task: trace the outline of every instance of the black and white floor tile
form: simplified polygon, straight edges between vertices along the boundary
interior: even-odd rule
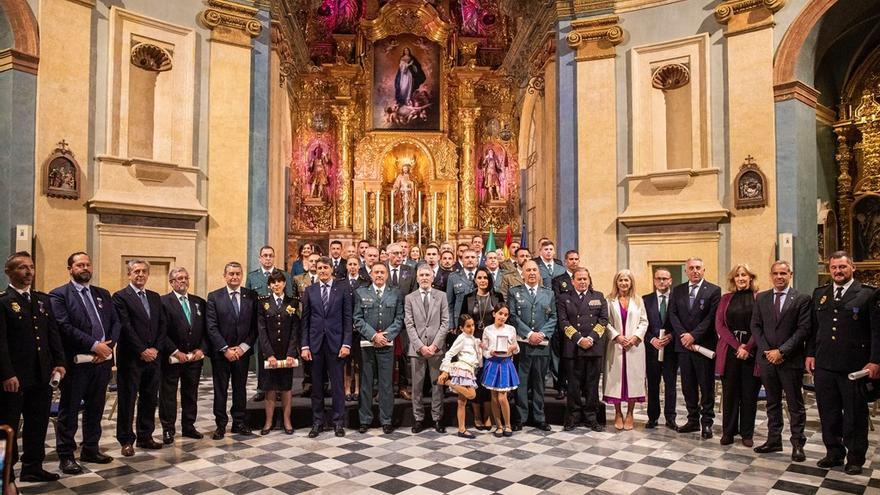
[[[116,458],[111,465],[85,464],[85,474],[65,477],[52,484],[21,484],[24,494],[153,494],[160,495],[279,494],[508,494],[723,494],[797,493],[801,494],[880,493],[880,435],[871,431],[869,459],[862,476],[847,476],[839,467],[829,471],[817,468],[814,463],[824,455],[815,403],[808,399],[806,463],[791,463],[789,451],[760,457],[738,442],[729,446],[719,445],[720,416],[712,440],[701,440],[698,433],[680,435],[662,426],[652,430],[644,430],[645,410],[637,406],[637,425],[634,431],[593,433],[583,429],[563,433],[558,425],[549,433],[528,428],[502,440],[481,431],[474,440],[458,438],[453,427],[445,436],[429,430],[414,436],[406,427],[384,436],[378,428],[362,435],[351,429],[343,439],[328,432],[315,439],[308,439],[303,428],[290,437],[277,430],[266,436],[241,437],[229,434],[223,441],[180,439],[158,451],[138,450],[134,458],[121,458],[115,438],[115,421],[103,421],[102,450]],[[201,384],[198,428],[205,433],[213,430],[210,378]],[[49,431],[47,469],[57,471],[53,431]],[[766,430],[764,410],[758,412],[756,444],[762,443]]]

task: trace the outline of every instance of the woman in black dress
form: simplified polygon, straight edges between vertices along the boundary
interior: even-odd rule
[[[480,267],[475,271],[474,280],[476,289],[465,298],[462,313],[470,314],[473,318],[475,323],[474,337],[478,340],[482,339],[483,329],[494,323],[492,309],[495,305],[503,302],[503,295],[494,291],[494,282],[491,273],[484,267]],[[479,385],[476,397],[471,402],[476,429],[488,431],[492,426],[492,420],[489,390]],[[478,383],[482,383],[481,377],[478,377]]]
[[[299,345],[300,319],[298,311],[299,303],[296,298],[285,294],[286,277],[283,272],[276,270],[269,275],[268,280],[270,295],[259,299],[258,316],[258,337],[260,341],[260,359],[268,362],[264,372],[260,373],[258,387],[265,392],[265,423],[260,435],[267,435],[273,427],[273,416],[275,409],[276,392],[281,394],[283,414],[283,426],[286,434],[294,434],[291,422],[291,393],[294,363],[300,352]]]

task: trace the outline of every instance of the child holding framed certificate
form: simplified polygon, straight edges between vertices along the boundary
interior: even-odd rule
[[[514,327],[506,324],[509,314],[509,309],[502,302],[493,307],[494,323],[484,328],[481,346],[485,360],[483,375],[483,386],[491,392],[491,406],[496,425],[496,429],[493,434],[497,437],[507,437],[512,436],[510,417],[510,406],[506,396],[508,392],[517,388],[519,384],[519,377],[513,362],[512,356],[520,351],[516,336],[516,331]]]

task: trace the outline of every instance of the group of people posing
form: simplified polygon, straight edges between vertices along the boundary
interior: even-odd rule
[[[864,369],[865,380],[880,379],[880,292],[853,279],[854,266],[846,252],[833,253],[828,262],[832,281],[806,296],[792,288],[792,266],[781,260],[769,267],[773,289],[758,293],[756,273],[746,265],[736,265],[727,276],[728,293],[704,279],[704,261],[691,257],[684,266],[687,281],[672,288],[672,274],[664,268],[653,271],[654,291],[640,297],[633,274],[623,269],[614,276],[608,296],[596,290],[576,251],[565,252],[564,263],[557,260],[553,241],[541,239],[538,256],[514,243],[509,260],[496,251],[484,252],[482,238],[476,235],[470,243],[428,245],[423,255],[402,242],[380,249],[364,240],[344,254],[341,241],[330,242],[328,257],[308,246],[289,272],[275,267],[275,250],[267,245],[259,250],[259,268],[246,274],[237,261],[225,264],[222,285],[204,299],[189,292],[188,270],[175,266],[167,275],[172,291],[164,295],[146,289],[151,264],[138,258],[127,263],[129,284],[114,294],[91,284],[92,263],[88,253],[76,252],[67,259],[70,282],[46,294],[33,290],[34,262],[26,251],[9,256],[4,267],[11,285],[0,296],[0,422],[16,430],[24,416],[21,480],[50,482],[59,476],[42,468],[53,383],[61,387],[55,443],[63,474],[81,474],[81,463],[110,463],[112,458],[98,450],[107,387],[114,361],[117,367],[118,399],[117,437],[123,456],[133,456],[136,448],[159,449],[175,441],[179,392],[182,436],[202,439],[195,427],[198,386],[205,357],[210,359],[213,384],[214,441],[224,438],[230,419],[226,406],[231,381],[231,432],[253,436],[246,422],[247,380],[252,355],[256,357],[259,399],[265,401],[265,421],[259,434],[267,435],[277,426],[292,435],[291,394],[295,367],[301,367],[312,408],[311,439],[330,427],[337,436],[345,436],[345,401],[359,400],[358,431],[365,434],[377,420],[384,433],[393,432],[394,393],[412,400],[415,434],[431,427],[442,434],[445,386],[458,396],[458,436],[474,438],[466,426],[466,408],[470,401],[476,429],[507,437],[527,425],[550,432],[544,409],[545,384],[549,377],[566,403],[563,430],[604,431],[605,402],[615,406],[614,429],[633,430],[635,403],[648,401],[648,428],[656,428],[661,413],[660,382],[665,383],[663,410],[667,427],[684,434],[698,431],[705,440],[713,437],[715,377],[720,375],[723,386],[722,444],[731,444],[738,434],[743,444],[752,448],[758,392],[763,383],[767,400],[768,434],[758,453],[782,451],[782,395],[789,411],[793,461],[803,461],[805,412],[802,390],[804,372],[812,373],[827,455],[817,463],[823,469],[845,464],[847,474],[860,474],[867,450],[868,408],[859,383],[847,375]],[[676,424],[676,382],[680,373],[688,421]],[[83,436],[77,463],[75,438],[81,408]],[[154,441],[156,407],[163,432],[161,442]],[[430,423],[421,398],[430,389]],[[326,415],[324,399],[329,393],[333,407]],[[19,461],[16,441],[12,463]],[[282,415],[274,415],[280,399]]]

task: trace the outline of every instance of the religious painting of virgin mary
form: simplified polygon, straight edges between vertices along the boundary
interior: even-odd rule
[[[440,46],[426,39],[412,35],[405,34],[386,38],[374,44],[373,75],[373,99],[372,103],[373,125],[374,129],[415,130],[440,130]]]

